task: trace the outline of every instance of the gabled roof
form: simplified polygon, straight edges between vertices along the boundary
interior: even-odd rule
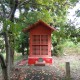
[[[38,21],[30,26],[31,27],[25,28],[23,30],[24,34],[25,33],[36,27],[38,26],[36,25],[41,25],[41,24],[49,28],[50,29],[52,30],[50,31],[54,31],[56,29],[52,27],[47,24],[41,20],[40,20]]]

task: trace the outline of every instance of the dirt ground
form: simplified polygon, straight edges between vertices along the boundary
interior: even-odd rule
[[[65,62],[70,62],[70,66],[71,76],[72,80],[80,80],[80,55],[65,55],[67,56],[57,57],[53,57],[54,61],[53,65],[58,68],[62,68],[63,71],[65,71]],[[62,72],[62,71],[61,70],[61,72]],[[65,73],[65,75],[66,75],[66,74]]]
[[[27,61],[27,59],[24,60],[24,65],[19,64],[23,61],[16,62],[14,67],[15,67],[14,71],[12,71],[13,76],[12,74],[11,79],[12,80],[65,80],[66,72],[65,68],[65,64],[66,62],[70,62],[70,66],[71,76],[71,80],[80,80],[80,55],[67,55],[58,57],[53,56],[53,64],[52,65],[40,66],[28,66]],[[1,78],[0,76],[0,80],[3,80]]]
[[[57,57],[53,56],[53,64],[52,65],[40,66],[29,66],[26,64],[24,65],[18,65],[19,63],[16,64],[16,69],[15,67],[14,75],[11,77],[15,79],[11,79],[13,80],[65,80],[66,72],[65,64],[66,62],[70,62],[70,66],[71,76],[71,80],[80,80],[80,55],[65,55],[67,56],[63,56]],[[27,60],[25,60],[26,62],[27,63]],[[15,77],[16,75],[16,79]]]

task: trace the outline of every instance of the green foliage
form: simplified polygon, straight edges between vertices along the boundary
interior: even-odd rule
[[[46,10],[41,10],[43,11],[38,11],[28,12],[27,16],[26,17],[26,22],[31,23],[31,24],[34,23],[39,20],[42,20],[48,23],[52,22],[52,19],[48,11]]]
[[[4,51],[4,46],[5,48],[4,42],[2,36],[0,39],[0,53],[3,53]]]
[[[74,41],[73,43],[71,40],[68,40],[64,42],[63,46],[66,47],[75,47]]]
[[[66,14],[66,10],[68,9],[68,5],[66,4],[63,9],[62,5],[63,6],[65,2],[65,0],[63,0],[63,2],[59,0],[56,1],[52,0],[49,1],[45,0],[41,0],[37,1],[39,0],[36,0],[28,2],[31,4],[28,4],[24,5],[24,11],[25,9],[24,13],[22,13],[20,14],[20,18],[18,18],[24,22],[21,23],[25,22],[26,26],[25,27],[34,23],[39,20],[42,20],[47,23],[53,23],[55,25],[60,27],[63,23],[64,25],[64,20],[66,20],[66,16],[65,18]],[[25,40],[25,39],[24,37],[22,41],[22,38],[23,37],[19,37],[18,39],[25,43],[23,40]],[[60,32],[59,34],[59,31],[57,36],[59,36]],[[22,43],[19,41],[21,43],[17,44],[19,45]],[[18,34],[21,36],[22,32],[21,34]],[[19,48],[19,46],[16,47]],[[64,13],[64,17],[63,15]],[[62,36],[62,33],[61,34]]]
[[[63,48],[61,44],[56,45],[58,46],[53,47],[52,55],[57,56],[61,56],[63,53]]]
[[[22,55],[17,53],[14,55],[14,61],[20,61],[22,59]]]
[[[65,41],[66,38],[72,38],[73,41],[74,39],[70,36],[75,35],[76,35],[75,32],[76,32],[75,28],[71,27],[70,25],[66,25],[66,16],[68,8],[77,2],[79,0],[68,0],[70,1],[62,0],[28,0],[24,2],[25,1],[20,0],[19,1],[19,5],[21,6],[18,6],[18,9],[20,13],[19,18],[15,18],[14,16],[14,22],[12,22],[7,18],[1,17],[0,15],[0,20],[4,21],[3,22],[3,32],[4,32],[8,31],[9,33],[8,33],[11,38],[12,38],[11,43],[11,44],[15,46],[13,47],[17,50],[21,48],[20,47],[22,43],[26,44],[26,48],[28,45],[28,34],[23,34],[22,29],[29,26],[30,25],[34,23],[39,20],[43,20],[45,22],[51,24],[49,23],[53,23],[53,26],[56,26],[54,27],[59,29],[53,33],[52,38],[52,44],[56,44],[57,45],[56,47],[56,51],[57,49],[59,50],[56,52],[60,53],[58,52],[60,50],[59,47],[61,48],[60,44],[64,41]],[[4,5],[3,5],[5,10],[3,10],[3,7],[0,7],[0,9],[2,12],[5,11],[5,15],[10,15],[9,11],[8,11],[11,7],[15,6],[11,4],[15,1],[10,2],[12,1],[10,0],[8,0],[4,1],[6,0],[2,1]],[[80,41],[80,38],[78,37],[77,36],[77,41]],[[80,30],[77,30],[77,34],[79,34]],[[20,3],[24,3],[25,4],[20,5]],[[12,42],[14,39],[14,43]],[[11,31],[12,35],[10,34]]]
[[[29,37],[28,33],[26,34],[25,35],[22,31],[19,36],[16,38],[15,47],[16,51],[18,52],[22,52],[22,48],[25,47],[23,48],[27,48],[28,51],[29,43],[28,37]],[[22,45],[23,45],[23,46],[22,47]],[[27,51],[26,50],[26,52],[27,52]]]
[[[71,3],[74,4],[80,0],[70,0]]]
[[[66,40],[62,45],[63,45],[63,52],[66,54],[80,54],[80,42],[79,42],[76,44],[70,40]]]
[[[63,48],[62,43],[63,45],[63,40],[61,36],[58,34],[61,34],[57,31],[55,31],[54,33],[53,31],[52,40],[52,47],[53,45],[52,55],[58,56],[63,54]]]
[[[72,41],[70,39],[68,40],[69,39],[65,40],[65,42],[55,45],[53,43],[53,48],[52,55],[58,56],[63,55],[69,55],[67,54],[71,55],[69,54],[73,55],[76,54],[80,54],[80,42],[79,42],[76,44]]]

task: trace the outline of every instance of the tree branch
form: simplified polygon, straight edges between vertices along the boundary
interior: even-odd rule
[[[4,35],[4,32],[1,32],[0,35]]]
[[[18,0],[15,0],[13,8],[11,8],[11,12],[9,18],[13,23],[14,18],[14,14],[17,8],[18,4]],[[13,0],[11,0],[11,1],[12,1]]]
[[[30,2],[30,0],[24,0],[21,4],[19,1],[18,7],[22,5]]]
[[[0,16],[5,18],[6,14],[5,13],[5,8],[3,4],[4,2],[2,0],[0,1],[1,5],[3,14]]]
[[[18,4],[18,7],[22,5],[28,4],[39,5],[47,7],[46,5],[40,4],[36,3],[38,4],[31,2],[29,1],[31,0],[27,0],[23,1],[23,2]]]

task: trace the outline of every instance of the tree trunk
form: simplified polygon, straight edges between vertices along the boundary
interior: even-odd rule
[[[22,49],[21,47],[22,51],[22,55],[24,56],[24,43],[22,41]]]
[[[10,49],[10,54],[11,52],[10,57],[10,69],[13,69],[14,56],[14,41],[13,32],[11,31],[10,35],[9,33],[9,37]],[[10,6],[11,10],[10,14],[9,19],[11,22],[14,22],[14,15],[18,5],[18,0],[10,0]],[[8,55],[7,57],[9,57]],[[12,5],[13,5],[13,6],[12,7]]]
[[[3,77],[4,80],[8,80],[7,70],[4,59],[2,55],[0,53],[0,59],[2,71]]]
[[[10,69],[12,70],[13,69],[14,61],[14,37],[12,33],[9,33],[9,38],[10,50],[10,60],[11,58],[10,63]]]
[[[6,52],[6,70],[4,70],[8,72],[6,73],[8,77],[7,80],[10,80],[11,70],[13,65],[14,55],[14,48],[12,46],[10,41],[11,39],[9,35],[11,33],[8,33],[7,28],[5,29],[4,27],[3,31],[5,32],[4,35],[5,44]],[[18,0],[10,0],[9,4],[10,3],[11,12],[10,10],[9,18],[8,19],[12,22],[14,22],[14,15],[18,5]],[[3,12],[4,14],[3,13],[3,18],[6,19],[7,19],[5,15],[5,8],[2,3]],[[4,19],[3,21],[4,24]],[[12,31],[11,32],[12,34]],[[12,39],[13,39],[13,38],[12,37]],[[3,72],[4,74],[4,71]]]
[[[11,44],[12,42],[15,43],[11,40],[14,40],[13,34],[12,30],[10,33],[6,32],[5,31],[5,35],[4,38],[5,36],[4,40],[5,38],[6,51],[6,62],[7,70],[8,80],[10,80],[11,72],[12,68],[13,68],[14,54],[14,49],[13,45],[15,44]],[[13,3],[9,5],[11,5],[11,10],[10,14],[9,19],[11,22],[14,22],[14,15],[18,5],[18,0],[12,0],[14,1],[10,0],[10,3]],[[12,6],[13,4],[13,8]]]
[[[14,64],[14,49],[12,48],[10,48],[10,53],[11,51],[10,58],[11,56],[10,66],[11,64],[10,68],[12,71]]]
[[[4,34],[5,45],[6,51],[6,64],[7,72],[8,80],[10,80],[10,72],[11,70],[10,65],[11,67],[10,63],[11,59],[10,54],[10,49],[9,38],[7,32]]]

